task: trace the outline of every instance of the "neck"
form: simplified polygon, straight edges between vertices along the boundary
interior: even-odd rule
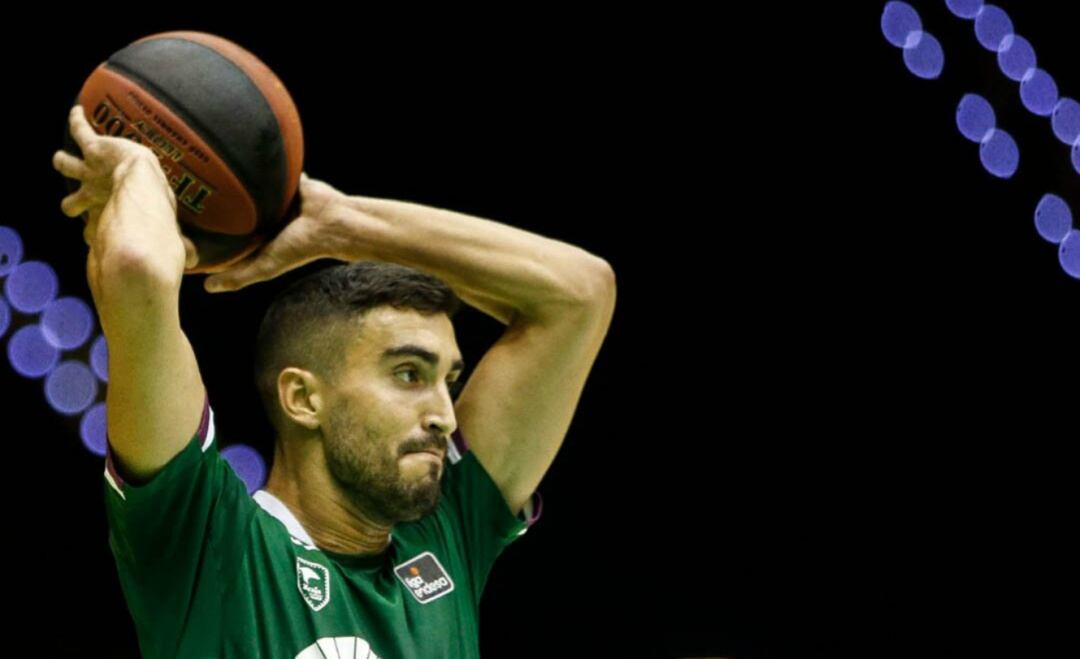
[[[325,469],[304,468],[276,449],[273,468],[264,489],[282,502],[290,511],[319,548],[336,553],[356,555],[375,555],[383,553],[390,544],[390,533],[393,527],[373,518],[345,496],[332,480]],[[305,485],[302,490],[299,485],[302,481]],[[303,462],[314,465],[313,460]]]

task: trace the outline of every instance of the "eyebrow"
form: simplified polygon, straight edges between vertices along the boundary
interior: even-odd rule
[[[403,356],[412,356],[417,357],[424,361],[434,368],[439,364],[439,356],[435,353],[415,344],[406,344],[386,349],[382,354],[381,361]],[[451,365],[450,372],[463,370],[465,365],[463,359],[458,359]]]

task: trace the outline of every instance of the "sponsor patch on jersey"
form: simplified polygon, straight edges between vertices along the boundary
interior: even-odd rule
[[[396,575],[418,602],[426,604],[453,591],[454,587],[453,581],[436,558],[431,552],[425,552],[394,568]]]
[[[318,611],[327,605],[330,599],[330,574],[328,568],[320,564],[297,557],[296,562],[298,588],[304,600],[314,611]]]

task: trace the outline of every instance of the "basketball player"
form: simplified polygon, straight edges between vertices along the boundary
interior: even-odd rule
[[[207,290],[235,291],[324,257],[342,261],[293,283],[270,305],[256,339],[255,379],[276,435],[272,469],[265,488],[252,495],[219,454],[212,408],[191,346],[181,329],[178,310],[183,273],[197,264],[198,254],[177,223],[177,201],[152,150],[129,140],[96,134],[78,105],[68,119],[83,159],[59,151],[53,167],[82,185],[60,204],[68,217],[87,216],[88,281],[109,347],[108,442],[104,487],[110,544],[144,657],[478,657],[478,604],[497,555],[540,517],[538,486],[564,439],[584,385],[611,322],[615,298],[614,274],[607,262],[575,246],[485,219],[400,201],[350,196],[306,176],[301,180],[301,215],[256,254],[207,280]],[[499,320],[507,329],[480,360],[456,401],[452,396],[465,368],[450,319],[462,301]]]

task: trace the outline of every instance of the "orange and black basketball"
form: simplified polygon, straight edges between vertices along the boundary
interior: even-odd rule
[[[299,113],[287,90],[270,68],[248,51],[227,39],[201,32],[179,31],[149,35],[114,53],[88,76],[75,102],[82,106],[97,133],[133,139],[155,151],[176,194],[182,231],[197,245],[201,263],[188,273],[202,272],[238,261],[264,243],[295,213],[304,147]],[[81,157],[81,152],[69,134],[65,135],[64,150]],[[79,182],[66,179],[72,192]]]

